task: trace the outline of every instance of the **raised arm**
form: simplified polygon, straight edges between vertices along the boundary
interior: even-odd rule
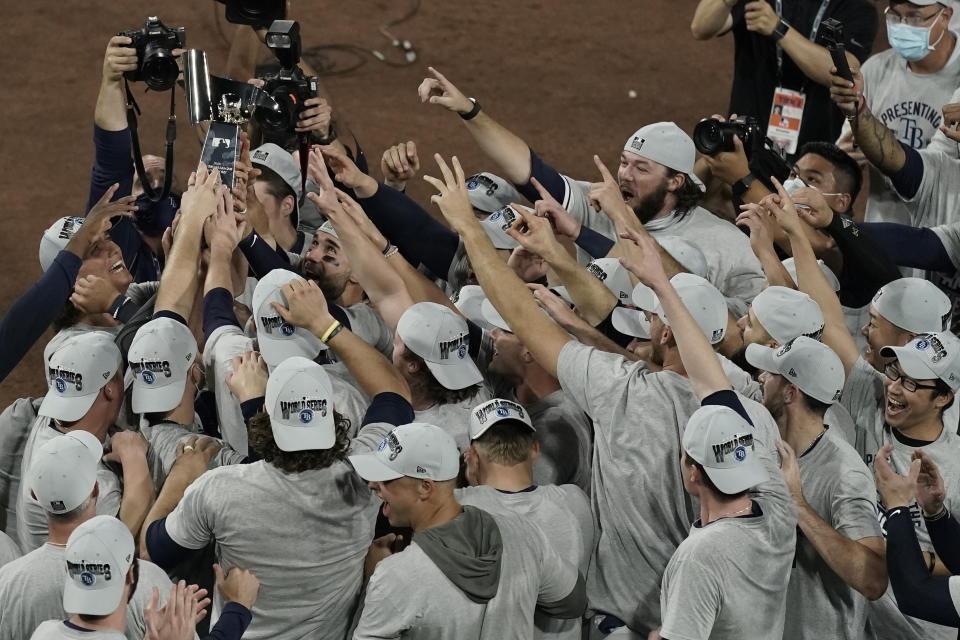
[[[283,294],[288,303],[288,309],[277,303],[271,303],[284,320],[294,325],[307,328],[331,348],[347,367],[362,389],[371,397],[381,393],[392,392],[410,401],[410,390],[402,376],[382,354],[341,324],[329,313],[326,300],[315,281],[293,280],[283,287]]]
[[[514,272],[497,254],[492,243],[477,221],[467,193],[463,171],[456,157],[452,159],[453,169],[437,154],[435,158],[443,175],[443,181],[426,175],[425,180],[437,188],[440,193],[431,198],[440,208],[452,228],[461,235],[474,270],[480,283],[491,302],[523,344],[529,349],[540,364],[553,376],[557,376],[557,363],[561,351],[570,338],[562,329],[541,313],[529,290]]]
[[[631,239],[641,251],[639,259],[621,259],[622,264],[638,277],[640,281],[654,291],[665,314],[670,320],[670,327],[679,350],[682,362],[696,394],[701,400],[718,391],[731,390],[732,386],[724,373],[718,357],[701,329],[683,303],[663,269],[656,243],[647,237],[636,235]]]
[[[896,137],[895,133],[874,116],[866,104],[864,80],[859,70],[852,67],[853,82],[848,81],[836,74],[832,75],[830,87],[831,98],[849,122],[857,145],[868,161],[889,177],[903,169],[907,161],[906,151]]]
[[[121,131],[127,129],[126,108],[123,87],[123,73],[129,71],[135,71],[138,65],[136,49],[128,46],[132,40],[125,36],[113,36],[109,41],[104,58],[102,78],[95,109],[95,125],[107,131]]]
[[[531,176],[531,162],[530,149],[526,142],[491,118],[479,105],[467,97],[451,82],[433,67],[427,67],[431,76],[423,80],[418,89],[421,102],[439,105],[461,116],[468,115],[469,119],[464,118],[466,127],[483,152],[499,166],[505,178],[515,184],[526,184]]]
[[[698,40],[707,40],[727,33],[732,27],[733,23],[731,11],[736,4],[736,0],[700,0],[691,23],[690,28],[694,38]]]

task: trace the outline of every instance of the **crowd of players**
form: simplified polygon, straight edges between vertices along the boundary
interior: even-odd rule
[[[951,514],[960,495],[958,407],[960,340],[950,331],[960,295],[960,221],[955,216],[960,187],[960,53],[948,3],[891,0],[884,12],[891,49],[870,57],[878,11],[866,0],[699,1],[691,27],[697,39],[734,34],[736,55],[731,110],[789,130],[783,96],[803,113],[787,142],[792,173],[783,183],[736,138],[733,150],[698,157],[691,137],[674,122],[648,123],[626,139],[614,172],[594,155],[597,173],[590,182],[563,175],[439,71],[429,67],[418,97],[438,118],[459,116],[495,171],[468,175],[455,156],[433,158],[423,178],[437,190],[430,203],[416,203],[404,187],[423,170],[414,141],[385,150],[377,179],[322,97],[307,100],[297,129],[326,143],[310,148],[304,189],[298,155],[244,132],[232,189],[201,163],[182,192],[152,203],[134,171],[121,75],[138,65],[128,37],[109,40],[95,116],[95,159],[86,214],[57,220],[40,239],[41,278],[8,309],[0,325],[0,376],[5,377],[52,323],[55,333],[44,349],[45,397],[18,399],[0,417],[0,640],[42,639],[549,638],[955,638],[960,621],[960,525]],[[816,31],[830,17],[843,22],[853,82],[842,78]],[[163,159],[147,157],[147,177],[162,183]]]

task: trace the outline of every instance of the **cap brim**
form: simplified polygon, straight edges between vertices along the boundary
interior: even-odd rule
[[[484,299],[480,306],[481,314],[484,320],[489,324],[508,332],[512,332],[508,324],[507,323],[489,300],[490,299]]]
[[[68,577],[64,586],[62,603],[65,611],[69,613],[76,614],[103,616],[113,613],[119,605],[122,597],[125,580],[125,576],[109,582],[105,587],[98,589],[85,589],[78,586]]]
[[[611,321],[614,328],[622,334],[644,339],[650,339],[650,324],[643,312],[635,309],[631,309],[623,307],[617,307],[612,311]]]
[[[495,223],[491,223],[487,221],[482,221],[481,225],[496,249],[512,250],[520,246],[518,241],[513,238],[502,229],[502,225]]]
[[[887,358],[896,358],[901,370],[906,376],[919,381],[926,380],[940,379],[940,377],[910,345],[900,347],[887,346],[880,349],[880,356]]]
[[[163,387],[149,388],[134,385],[131,404],[133,412],[139,414],[148,413],[167,412],[177,407],[183,398],[186,380],[182,386],[172,382]]]
[[[639,308],[654,313],[658,313],[659,309],[659,301],[652,289],[639,282],[634,288],[631,297],[635,306]]]
[[[257,339],[260,353],[266,363],[272,368],[277,366],[288,358],[298,356],[314,359],[322,349],[322,344],[317,338],[316,352],[310,353],[305,340],[278,339],[266,338],[258,332]]]
[[[451,390],[459,390],[479,383],[483,381],[482,375],[470,356],[466,355],[463,359],[457,358],[456,362],[449,364],[443,364],[425,361],[428,368],[440,384]]]
[[[749,364],[761,370],[777,374],[781,373],[776,365],[775,353],[774,349],[758,344],[751,344],[746,347],[745,354],[745,358]]]
[[[67,422],[72,422],[80,419],[88,412],[93,405],[99,392],[79,397],[67,397],[58,395],[55,391],[49,390],[41,404],[38,414]]]
[[[686,174],[693,183],[699,188],[702,193],[706,193],[706,187],[704,183],[693,173],[688,173],[690,174]]]
[[[703,466],[709,478],[720,491],[729,495],[740,493],[769,480],[769,476],[754,452],[748,460],[734,468],[712,468]]]
[[[292,427],[271,420],[271,427],[275,443],[283,451],[326,450],[331,448],[336,442],[336,432],[334,420],[332,415],[319,425],[308,427]]]
[[[384,464],[376,453],[361,454],[348,456],[348,459],[353,466],[358,475],[365,480],[371,482],[383,482],[403,477],[403,474],[395,470]]]

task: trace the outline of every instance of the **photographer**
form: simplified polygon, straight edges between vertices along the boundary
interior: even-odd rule
[[[162,264],[161,238],[164,231],[171,224],[180,202],[179,189],[173,184],[171,194],[154,203],[142,195],[143,190],[131,159],[131,133],[128,126],[123,82],[125,72],[135,71],[138,67],[137,50],[129,46],[133,41],[127,36],[114,36],[109,41],[104,59],[102,79],[95,110],[94,127],[95,155],[87,211],[93,206],[111,184],[120,183],[116,197],[131,195],[138,196],[137,203],[139,208],[133,220],[122,220],[112,229],[111,237],[121,249],[124,261],[137,282],[158,280]],[[165,178],[164,160],[155,156],[144,156],[144,167],[153,188],[161,185]]]
[[[837,140],[843,120],[829,104],[830,69],[833,65],[829,51],[816,42],[823,20],[834,18],[843,24],[848,64],[855,69],[869,55],[877,29],[876,11],[868,0],[805,2],[797,0],[700,0],[691,24],[692,35],[699,40],[706,40],[732,32],[734,40],[734,75],[729,112],[756,117],[764,124],[773,117],[772,106],[775,94],[798,92],[806,97],[798,133],[797,148],[810,140]]]

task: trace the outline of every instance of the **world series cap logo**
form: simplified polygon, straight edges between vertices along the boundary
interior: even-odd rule
[[[55,382],[55,386],[56,390],[60,393],[64,393],[66,390],[66,385],[65,381],[61,378],[56,378]]]
[[[313,419],[314,414],[312,410],[308,409],[303,409],[299,414],[299,419],[301,423],[306,424],[310,423]]]
[[[142,373],[142,378],[144,382],[148,385],[152,385],[155,380],[153,373],[145,369]]]

